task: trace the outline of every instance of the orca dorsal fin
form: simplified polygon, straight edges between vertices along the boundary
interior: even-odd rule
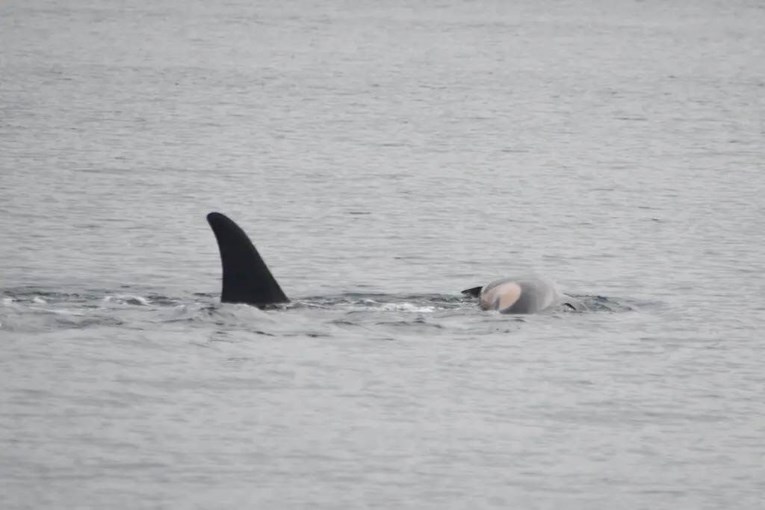
[[[247,235],[233,220],[218,212],[212,212],[207,215],[207,220],[215,235],[219,249],[222,267],[222,283],[221,302],[228,303],[242,303],[261,307],[272,304],[290,302],[262,259]]]

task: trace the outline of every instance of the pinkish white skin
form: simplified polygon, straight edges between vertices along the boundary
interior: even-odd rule
[[[490,283],[482,289],[480,296],[480,307],[485,310],[496,310],[501,313],[516,314],[522,314],[539,312],[561,302],[561,295],[552,282],[538,278],[523,278],[517,279],[509,278]]]

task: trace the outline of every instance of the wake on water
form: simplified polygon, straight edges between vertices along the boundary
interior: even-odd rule
[[[440,318],[458,319],[498,313],[481,311],[473,298],[461,295],[437,294],[418,294],[348,293],[300,298],[262,310],[249,305],[220,303],[218,294],[196,293],[187,297],[175,297],[143,292],[131,292],[129,288],[93,290],[72,293],[29,287],[5,289],[0,292],[0,331],[43,331],[100,326],[143,328],[175,323],[227,325],[236,328],[258,327],[264,323],[283,321],[305,314],[315,320],[337,321],[351,324],[387,321],[414,321],[425,316],[436,321]],[[642,305],[632,300],[592,295],[571,295],[585,305],[585,310],[575,312],[566,306],[552,307],[543,314],[626,312]]]

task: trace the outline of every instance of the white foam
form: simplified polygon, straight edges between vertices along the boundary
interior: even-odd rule
[[[431,306],[418,306],[411,303],[405,303],[388,303],[382,306],[382,310],[389,311],[396,311],[416,313],[431,313],[435,311],[435,307]]]
[[[49,312],[47,313],[64,316],[74,316],[81,317],[87,315],[83,312],[80,312],[66,309],[52,309],[47,311]]]
[[[148,306],[149,304],[149,300],[141,296],[124,296],[124,299],[126,303],[135,305]]]
[[[131,295],[117,295],[115,296],[106,296],[102,299],[106,303],[116,302],[119,304],[126,304],[135,305],[146,306],[150,304],[149,300],[141,296]]]

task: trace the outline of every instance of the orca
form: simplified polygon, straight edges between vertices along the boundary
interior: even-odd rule
[[[222,269],[222,279],[221,302],[247,304],[263,309],[290,302],[247,235],[235,222],[220,212],[212,212],[207,215],[207,220],[216,238],[220,254]],[[508,278],[494,281],[485,286],[480,286],[462,291],[463,294],[479,298],[480,307],[484,310],[495,310],[505,314],[524,314],[535,313],[559,305],[567,306],[574,310],[584,309],[582,305],[569,296],[560,295],[553,283],[540,278],[529,277],[520,279]]]
[[[576,311],[582,309],[583,305],[573,298],[560,293],[552,281],[536,277],[523,277],[521,278],[505,278],[494,281],[486,285],[463,290],[462,294],[478,298],[481,309],[498,311],[503,314],[530,314],[549,309],[555,306],[564,306]]]

